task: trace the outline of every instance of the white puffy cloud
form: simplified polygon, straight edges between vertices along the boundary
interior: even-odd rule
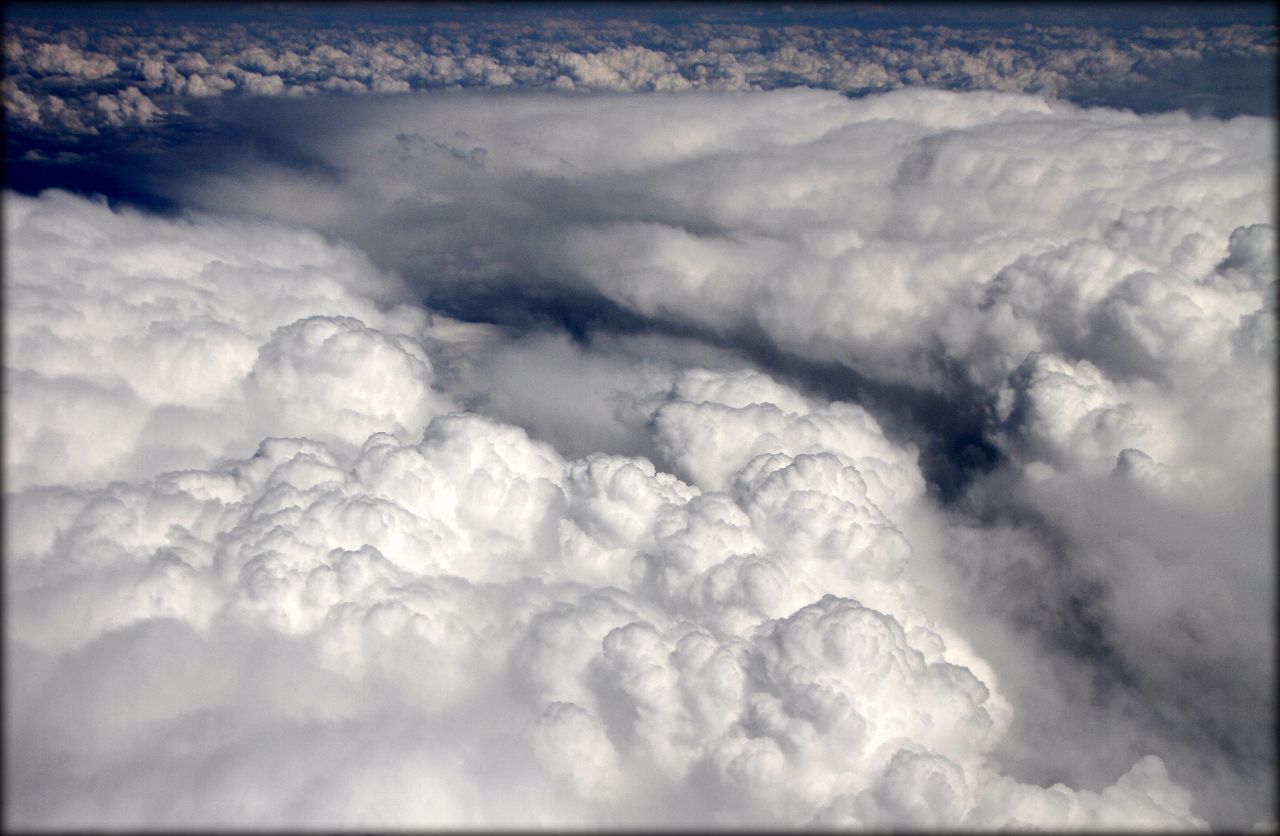
[[[82,79],[97,79],[113,74],[119,70],[117,63],[109,57],[93,52],[86,52],[65,43],[38,43],[30,56],[31,68],[41,73],[49,75],[66,75]],[[26,54],[20,54],[19,58],[26,58]]]
[[[145,125],[163,113],[162,109],[136,87],[131,85],[117,94],[98,95],[91,97],[92,105],[99,113],[101,118],[113,127],[121,127],[127,125]]]
[[[13,710],[24,718],[10,749],[22,758],[14,796],[16,821],[140,823],[447,824],[526,820],[487,794],[507,780],[524,785],[534,816],[626,822],[782,823],[808,820],[849,792],[885,797],[884,784],[899,784],[903,748],[930,752],[978,787],[986,787],[985,756],[1003,725],[1000,703],[969,668],[948,661],[942,640],[924,626],[906,632],[896,616],[829,593],[816,600],[802,588],[806,564],[832,559],[774,539],[757,501],[744,511],[729,494],[703,494],[641,461],[606,457],[568,463],[515,428],[460,414],[434,419],[418,445],[376,434],[347,467],[316,441],[268,441],[253,458],[93,489],[29,490],[10,509],[20,520],[38,503],[40,528],[10,537],[11,641],[21,663]],[[845,542],[841,573],[851,588],[880,576],[873,543]],[[1152,809],[1180,793],[1155,767],[1133,797]],[[976,807],[970,791],[938,813],[938,823],[959,824]],[[281,770],[270,800],[251,790],[248,778]],[[419,779],[450,796],[447,804],[426,803],[413,787]],[[1158,823],[1197,823],[1183,805],[1172,804]],[[791,495],[819,502],[829,488],[811,473],[808,488]],[[175,803],[167,789],[198,780],[192,803]],[[911,805],[917,788],[896,786],[894,798]],[[656,802],[673,794],[679,803],[665,812]],[[716,617],[720,606],[736,607],[736,619]],[[860,805],[859,823],[881,821]],[[1050,822],[1055,813],[1020,799]],[[154,774],[158,758],[169,764],[166,778]],[[228,760],[249,777],[230,779]],[[778,490],[769,479],[755,497]]]
[[[1062,467],[1079,466],[1107,470],[1114,465],[1120,452],[1144,446],[1154,430],[1132,403],[1122,399],[1112,382],[1087,360],[1071,363],[1055,357],[1033,352],[1000,392],[1007,421],[1019,425],[1019,442],[1027,448],[1026,456],[1033,461],[1042,461]]]
[[[1254,626],[1266,607],[1268,513],[1259,497],[1269,496],[1274,444],[1265,416],[1274,414],[1273,188],[1255,172],[1274,170],[1273,122],[1248,117],[1224,121],[1079,108],[1025,96],[907,91],[850,101],[818,90],[748,97],[672,96],[489,101],[469,98],[352,106],[360,129],[334,138],[298,136],[304,148],[336,164],[356,166],[356,208],[301,199],[316,187],[272,176],[278,193],[242,193],[231,182],[187,197],[342,229],[445,299],[478,281],[502,288],[517,264],[522,285],[598,294],[644,320],[709,335],[749,353],[764,342],[811,363],[837,362],[882,385],[934,390],[949,398],[976,388],[1004,463],[973,495],[987,521],[1030,514],[1049,522],[1044,536],[1066,563],[1061,571],[1024,574],[1027,558],[1003,564],[985,559],[985,546],[956,537],[934,582],[947,585],[955,567],[980,567],[962,596],[984,601],[1016,575],[1032,586],[990,606],[1053,631],[1101,635],[1185,730],[1235,686],[1265,701],[1269,674]],[[722,368],[707,380],[679,371],[667,390],[651,375],[620,371],[652,433],[653,448],[615,440],[637,432],[636,409],[606,399],[594,422],[620,451],[647,455],[705,491],[731,490],[733,474],[759,454],[834,454],[858,470],[874,506],[896,521],[923,487],[900,462],[916,457],[901,442],[885,443],[865,408],[790,398]],[[734,572],[759,578],[751,594],[701,592],[727,623],[770,602],[796,603],[795,575],[743,557]],[[403,152],[394,136],[455,137],[460,151]],[[696,561],[663,567],[667,590],[685,584],[703,568]],[[436,225],[405,238],[414,202]],[[1262,732],[1243,720],[1222,734],[1242,743]],[[557,354],[571,368],[591,368],[591,351]],[[1182,541],[1158,533],[1180,513],[1187,522]],[[504,229],[498,240],[468,230]],[[1141,742],[1113,734],[1135,753]]]
[[[328,163],[353,168],[342,202],[335,202],[315,180],[266,167],[251,188],[219,179],[181,190],[185,197],[219,207],[242,207],[343,232],[439,295],[482,280],[500,287],[517,271],[533,286],[593,292],[637,315],[710,330],[728,340],[755,335],[808,360],[842,363],[876,379],[945,390],[954,376],[994,390],[1036,350],[1088,361],[1112,378],[1166,380],[1174,373],[1211,379],[1226,364],[1239,316],[1255,316],[1266,303],[1261,284],[1238,284],[1217,269],[1252,226],[1259,241],[1270,228],[1270,186],[1254,172],[1271,165],[1272,124],[1263,119],[1194,120],[1177,113],[1144,118],[1120,111],[1084,110],[1031,97],[914,90],[856,100],[818,91],[788,91],[765,97],[467,98],[353,104],[350,132],[292,134],[293,141]]]
[[[8,246],[5,251],[6,357],[6,479],[8,487],[151,475],[174,467],[202,465],[215,456],[248,452],[265,435],[312,435],[358,447],[375,430],[416,437],[432,415],[451,410],[447,399],[432,390],[432,367],[422,343],[430,318],[418,308],[404,304],[405,290],[392,278],[379,273],[361,253],[308,232],[221,221],[181,219],[160,222],[132,211],[110,212],[104,205],[51,191],[38,199],[9,194],[4,209]]]
[[[906,91],[856,100],[812,90],[736,96],[452,97],[361,103],[321,126],[306,103],[260,128],[332,165],[334,179],[258,167],[191,184],[187,200],[224,213],[157,218],[56,192],[5,199],[6,557],[9,619],[12,820],[21,825],[717,825],[1194,827],[1261,817],[1269,789],[1230,771],[1275,772],[1264,743],[1272,640],[1256,629],[1275,605],[1265,581],[1273,442],[1259,416],[1274,416],[1274,251],[1272,122],[1086,110],[1032,96]],[[928,489],[916,430],[882,401],[894,394],[978,399],[1000,463],[945,510]],[[604,312],[572,341],[531,315],[512,327],[464,323],[426,311],[415,295],[518,309],[530,299],[584,299]],[[305,66],[308,52],[244,52],[238,60],[264,77]],[[383,78],[406,73],[411,43],[382,51]],[[635,72],[651,58],[635,52],[609,71]],[[341,64],[353,56],[334,47],[316,58]],[[1087,685],[1115,673],[1114,692]],[[355,61],[346,74],[378,85]]]
[[[1075,829],[1100,829],[1195,828],[1198,823],[1189,811],[1190,795],[1184,790],[1169,783],[1166,769],[1158,758],[1148,757],[1141,760],[1111,786],[1099,793],[1089,791],[1075,792],[1059,784],[1048,788],[1030,787],[999,779],[987,785],[980,801],[968,823],[978,827],[1004,827],[1022,829],[1045,829],[1065,826]]]
[[[389,329],[376,331],[350,315],[317,313],[268,330],[278,313],[299,314],[297,278],[266,259],[321,241],[285,227],[249,229],[210,218],[154,219],[55,193],[11,202],[12,274],[11,336],[49,340],[74,309],[64,303],[81,275],[101,277],[88,296],[121,316],[64,338],[63,351],[23,374],[50,382],[51,399],[66,398],[68,373],[151,320],[215,323],[252,341],[205,393],[170,391],[172,401],[258,411],[249,421],[319,437],[266,439],[252,456],[146,475],[146,448],[132,438],[96,467],[131,480],[54,486],[79,474],[54,471],[38,439],[26,459],[11,456],[6,525],[13,711],[24,720],[11,734],[13,821],[31,824],[242,824],[370,826],[512,822],[803,823],[853,795],[859,823],[879,822],[885,803],[939,805],[932,788],[917,799],[899,777],[907,750],[952,766],[964,791],[935,812],[938,823],[963,823],[991,780],[986,756],[1008,722],[1008,707],[982,679],[991,669],[914,603],[910,543],[883,512],[921,499],[911,451],[893,446],[859,407],[817,403],[759,372],[689,368],[636,397],[635,409],[657,412],[682,404],[695,410],[684,418],[736,439],[705,484],[690,485],[641,458],[596,453],[572,462],[518,428],[470,413],[431,414],[429,341],[447,358],[447,329],[413,337],[390,326],[425,323],[388,303],[399,290],[338,246],[316,255],[335,295],[310,297],[316,308],[341,306]],[[160,394],[146,386],[155,358],[181,352],[166,343],[165,354],[116,355],[114,374],[144,412]],[[1181,795],[1154,767],[1135,804]],[[67,443],[86,446],[101,432],[89,422],[64,425]],[[25,343],[9,353],[19,368],[46,356]],[[233,291],[248,285],[266,293],[250,305]],[[10,400],[31,410],[34,395],[18,386]],[[1175,804],[1161,822],[1197,821]],[[146,253],[127,246],[130,234],[150,243]],[[271,774],[272,794],[253,789]],[[694,451],[674,450],[677,467]]]
[[[914,447],[900,448],[885,439],[876,420],[864,409],[852,404],[838,403],[817,409],[787,410],[789,398],[780,398],[782,405],[767,401],[746,402],[751,394],[751,377],[723,380],[714,388],[726,393],[711,401],[703,390],[706,378],[695,377],[693,385],[682,386],[687,378],[683,375],[676,383],[670,400],[656,407],[652,420],[660,450],[698,486],[720,490],[727,489],[734,474],[762,454],[832,453],[860,469],[874,501],[891,508],[918,498],[925,488],[916,467]]]
[[[257,359],[244,381],[250,401],[272,433],[320,438],[360,439],[382,430],[401,436],[414,434],[433,415],[443,411],[444,399],[432,392],[432,364],[421,342],[406,334],[386,334],[349,317],[312,316],[277,329],[269,341],[259,348]]]
[[[676,66],[661,53],[641,46],[629,46],[624,48],[612,47],[597,53],[580,54],[571,52],[558,54],[553,58],[565,75],[556,77],[568,79],[568,87],[584,86],[591,89],[608,90],[671,90],[690,89],[691,83],[676,71]]]

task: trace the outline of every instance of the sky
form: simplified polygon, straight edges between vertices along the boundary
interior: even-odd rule
[[[1272,6],[743,4],[8,5],[6,9],[3,304],[4,825],[14,828],[410,828],[1275,829],[1276,18]]]

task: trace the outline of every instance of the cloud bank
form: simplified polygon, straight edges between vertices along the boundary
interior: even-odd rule
[[[1120,89],[1154,94],[1185,68],[1217,62],[1275,60],[1275,26],[1242,23],[1212,27],[1143,27],[1138,33],[1086,26],[1025,26],[1018,28],[880,27],[872,28],[583,20],[551,16],[539,21],[444,21],[390,25],[369,20],[355,25],[302,26],[290,20],[234,26],[158,22],[77,27],[35,19],[5,27],[6,116],[26,129],[89,135],[183,119],[189,102],[226,95],[299,96],[470,88],[550,88],[586,91],[743,91],[809,86],[859,95],[913,86],[960,90],[991,90],[1104,100]]]
[[[224,117],[293,151],[286,165],[218,150],[211,169],[171,187],[190,212],[168,220],[61,193],[5,197],[6,481],[10,819],[16,825],[668,825],[1184,828],[1249,825],[1271,816],[1274,712],[1272,545],[1275,375],[1274,121],[1087,109],[1034,95],[905,90],[853,100],[832,91],[796,90],[746,95],[463,95],[344,100],[229,106]],[[884,408],[886,391],[978,412],[998,458],[944,504],[922,468],[922,446],[945,420]],[[534,300],[578,300],[596,312],[574,338],[512,313]],[[44,51],[61,73],[110,73],[105,64]],[[475,299],[496,308],[484,323],[457,318]],[[794,368],[847,370],[824,381]]]
[[[781,824],[1202,824],[1157,757],[1140,761],[1102,794],[1021,784],[997,773],[986,758],[1010,716],[986,663],[916,607],[910,543],[888,515],[919,500],[923,485],[910,453],[886,440],[873,417],[852,404],[816,404],[759,373],[685,369],[646,401],[657,443],[690,481],[659,471],[646,459],[599,453],[571,461],[513,425],[455,410],[431,390],[430,323],[393,303],[396,289],[350,251],[288,227],[248,229],[208,217],[167,223],[53,192],[40,199],[7,197],[12,361],[10,404],[31,409],[40,390],[49,414],[86,399],[81,375],[109,354],[122,381],[97,394],[114,424],[62,429],[59,460],[24,448],[23,414],[13,417],[8,537],[11,653],[19,670],[10,711],[15,823],[356,825],[559,822]],[[157,416],[168,405],[196,411],[214,403],[233,448],[261,430],[325,437],[268,438],[249,456],[105,484],[94,476],[156,470]],[[160,358],[188,358],[218,341],[226,364],[194,394],[148,389]],[[82,320],[136,331],[127,316],[152,317],[147,338],[115,351],[118,335],[100,327],[73,333],[59,299],[90,297],[111,317],[81,307]],[[255,287],[254,306],[237,305],[236,282]],[[147,234],[148,252],[129,245],[128,233]],[[97,283],[77,287],[88,261]],[[402,421],[426,427],[408,439]],[[30,446],[54,444],[52,429]],[[162,264],[164,280],[142,278]]]

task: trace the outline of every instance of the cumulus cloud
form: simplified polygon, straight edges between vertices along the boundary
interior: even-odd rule
[[[1078,652],[1113,655],[1185,724],[1220,700],[1188,697],[1207,678],[1265,703],[1273,675],[1257,642],[1242,638],[1270,606],[1265,595],[1240,609],[1225,589],[1211,606],[1203,596],[1216,566],[1228,566],[1243,588],[1266,589],[1268,511],[1249,496],[1270,496],[1273,441],[1266,417],[1274,411],[1274,224],[1270,181],[1254,173],[1273,169],[1273,122],[1245,117],[1226,121],[1084,109],[1031,97],[910,91],[852,101],[816,90],[751,97],[472,100],[354,106],[360,129],[338,139],[302,138],[303,148],[334,165],[354,166],[358,209],[316,201],[317,183],[265,170],[278,195],[219,181],[187,197],[344,230],[442,304],[475,286],[540,288],[543,293],[594,293],[646,323],[712,337],[764,362],[781,355],[850,368],[866,381],[976,401],[1004,463],[970,497],[985,517],[1032,514],[1065,569],[1027,575],[1045,612],[1034,616],[1019,603],[1015,617],[1087,638]],[[753,386],[704,398],[696,377],[683,377],[650,414],[656,445],[643,451],[705,489],[725,490],[729,475],[750,456],[859,450],[857,466],[876,504],[893,516],[893,497],[917,495],[895,458],[858,433],[845,405],[803,406]],[[982,566],[970,579],[1022,572],[1039,547],[1011,565],[984,563],[982,542],[956,537],[942,570]],[[1170,513],[1195,521],[1183,542],[1155,535]],[[1242,743],[1264,733],[1243,711],[1223,734]],[[453,138],[466,155],[400,141],[412,135]],[[1175,652],[1175,635],[1195,635],[1195,653]],[[496,244],[468,230],[506,230]],[[1239,660],[1242,646],[1259,652],[1248,665]],[[411,220],[431,226],[405,239]],[[681,124],[678,142],[661,126]],[[484,148],[482,167],[468,155]]]
[[[264,435],[308,435],[357,447],[378,430],[416,437],[430,416],[451,410],[448,399],[434,390],[431,363],[422,344],[431,321],[394,278],[377,273],[362,253],[303,230],[222,221],[178,219],[161,223],[133,211],[118,212],[64,193],[51,192],[38,199],[9,194],[5,202],[6,233],[14,244],[5,251],[6,359],[6,482],[8,487],[146,476],[251,450]]]
[[[1239,23],[1208,28],[1144,28],[1137,33],[1082,26],[1027,26],[1019,29],[926,27],[785,26],[563,19],[480,21],[456,21],[392,25],[362,20],[360,27],[304,27],[282,20],[269,28],[213,26],[195,21],[85,28],[28,21],[6,28],[6,79],[22,96],[6,99],[6,116],[22,127],[94,134],[105,128],[138,128],[159,118],[184,119],[183,101],[223,95],[305,96],[323,93],[398,93],[424,89],[535,87],[588,91],[757,90],[809,85],[857,95],[919,85],[945,89],[1026,92],[1105,101],[1118,89],[1141,90],[1176,83],[1176,68],[1221,60],[1244,61],[1275,58],[1274,26]]]
[[[1127,449],[1148,457],[1173,481],[1212,487],[1245,470],[1264,481],[1255,452],[1271,448],[1267,425],[1250,417],[1270,410],[1274,336],[1270,283],[1274,274],[1272,191],[1254,172],[1273,168],[1273,123],[1260,119],[1208,120],[1081,109],[1026,96],[906,91],[853,101],[815,90],[746,97],[458,98],[353,105],[352,131],[292,133],[304,152],[351,173],[339,202],[318,177],[259,165],[252,190],[224,177],[179,190],[185,199],[317,225],[350,236],[444,307],[487,287],[499,308],[510,291],[594,295],[641,321],[714,338],[765,358],[776,354],[849,368],[867,380],[975,401],[1018,464],[1081,474],[1111,472]],[[717,442],[698,420],[682,430],[680,416],[700,409],[692,403],[658,410],[660,456],[695,446],[706,463],[686,459],[702,475],[733,469],[737,433]],[[734,403],[741,426],[808,435],[815,450],[839,444],[816,418],[783,430],[791,407],[762,392],[757,406]],[[310,122],[306,105],[279,119]]]
[[[376,433],[344,464],[319,441],[270,440],[248,459],[97,488],[31,488],[14,496],[9,512],[29,522],[10,535],[13,642],[25,672],[15,710],[28,720],[12,734],[23,763],[64,776],[38,791],[20,775],[14,794],[18,820],[71,823],[224,822],[387,824],[512,821],[516,813],[486,804],[486,776],[498,762],[529,793],[533,817],[603,816],[614,823],[664,821],[652,803],[673,794],[679,801],[671,820],[734,823],[805,821],[846,792],[877,792],[901,770],[902,752],[921,750],[976,785],[1004,712],[972,670],[948,660],[945,641],[917,613],[880,611],[847,598],[806,589],[807,564],[833,563],[813,534],[794,549],[774,533],[794,507],[776,507],[781,498],[817,504],[805,516],[810,526],[850,525],[841,509],[860,506],[867,527],[889,531],[888,546],[836,532],[842,562],[813,569],[854,589],[866,581],[898,582],[910,549],[869,500],[855,470],[831,457],[759,455],[746,496],[700,491],[640,460],[598,455],[570,463],[518,429],[469,414],[433,418],[417,444]],[[1184,805],[1158,806],[1162,796],[1182,798],[1155,767],[1136,795],[1172,823],[1196,822]],[[478,703],[505,718],[460,740],[448,729],[474,724]],[[959,823],[975,808],[967,791],[939,820]],[[428,804],[408,788],[420,780],[451,800]],[[197,796],[175,801],[162,788],[199,780]],[[280,770],[270,802],[246,787]],[[340,788],[345,806],[326,800],[329,785]],[[166,760],[168,776],[157,784],[156,757]],[[412,777],[390,778],[413,762]],[[863,824],[880,820],[858,807]]]
[[[1202,824],[1153,758],[1099,796],[1058,787],[1061,810],[993,767],[988,756],[1011,716],[988,663],[918,606],[910,542],[889,515],[922,499],[912,450],[894,445],[861,407],[818,402],[756,371],[687,368],[669,373],[665,386],[631,397],[680,479],[643,458],[597,453],[571,461],[517,427],[467,412],[442,413],[443,395],[430,391],[431,353],[447,358],[446,333],[394,303],[403,289],[347,249],[289,227],[246,227],[203,216],[163,221],[53,192],[37,200],[9,196],[9,249],[11,362],[49,387],[53,414],[75,374],[111,355],[137,406],[128,437],[94,468],[31,453],[8,456],[7,542],[14,676],[11,710],[25,722],[10,730],[15,823],[369,825],[546,822],[749,824],[1016,821]],[[170,401],[257,416],[220,448],[200,451],[210,461],[264,423],[320,438],[268,438],[253,453],[157,473],[144,440],[163,399],[146,385],[158,357],[181,356],[181,344],[111,351],[124,331],[178,316],[245,343],[201,397],[171,390]],[[53,341],[69,298],[92,264],[97,304],[116,312],[47,353],[22,340]],[[306,283],[278,265],[305,243],[312,258]],[[101,433],[72,423],[61,431],[73,454]],[[679,428],[712,434],[701,444],[681,444]],[[9,401],[27,410],[35,398],[18,388]],[[1135,804],[1153,819],[1127,819]]]
[[[869,827],[1242,827],[1270,815],[1274,669],[1268,565],[1273,527],[1275,318],[1273,120],[1086,109],[1042,95],[910,89],[853,99],[830,90],[642,95],[483,94],[226,104],[218,111],[246,147],[283,149],[280,163],[214,146],[205,173],[161,186],[193,211],[164,219],[59,192],[5,197],[5,547],[9,596],[11,822],[24,826],[806,825]],[[117,47],[168,38],[131,88],[288,94],[295,81],[389,92],[447,83],[626,90],[743,89],[834,71],[818,33],[708,30],[695,70],[680,50],[609,42],[607,27],[543,59],[540,45],[455,49],[462,36],[296,44],[288,31],[261,45],[235,32],[215,51],[199,29],[87,41],[71,31],[47,51],[35,29],[6,38],[6,56],[30,74],[105,79]],[[858,84],[1055,89],[1045,74],[1065,70],[970,48],[954,56],[927,38],[917,54],[857,64]],[[922,446],[946,450],[959,413],[976,414],[994,457],[943,505]],[[1101,49],[1084,73],[1126,73],[1152,58]],[[5,98],[12,118],[50,118],[20,79]],[[137,95],[101,92],[103,118],[151,112]],[[1205,32],[1159,35],[1161,48],[1205,51]],[[1253,49],[1253,30],[1231,32],[1224,49]]]

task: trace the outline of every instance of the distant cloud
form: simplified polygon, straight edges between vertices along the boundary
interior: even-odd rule
[[[182,119],[184,99],[233,94],[267,96],[342,93],[396,93],[423,89],[537,87],[600,91],[757,90],[809,85],[858,95],[908,86],[1035,93],[1069,98],[1106,96],[1109,89],[1162,83],[1177,63],[1225,58],[1248,60],[1275,56],[1274,27],[1241,23],[1211,28],[1149,28],[1126,34],[1095,28],[954,29],[945,26],[871,29],[697,23],[662,25],[632,21],[551,20],[532,22],[437,23],[416,26],[367,24],[356,29],[300,27],[283,22],[267,30],[175,23],[116,27],[90,36],[85,29],[16,24],[6,26],[6,78],[18,95],[6,95],[6,116],[18,126],[81,133],[147,125],[159,119]]]

